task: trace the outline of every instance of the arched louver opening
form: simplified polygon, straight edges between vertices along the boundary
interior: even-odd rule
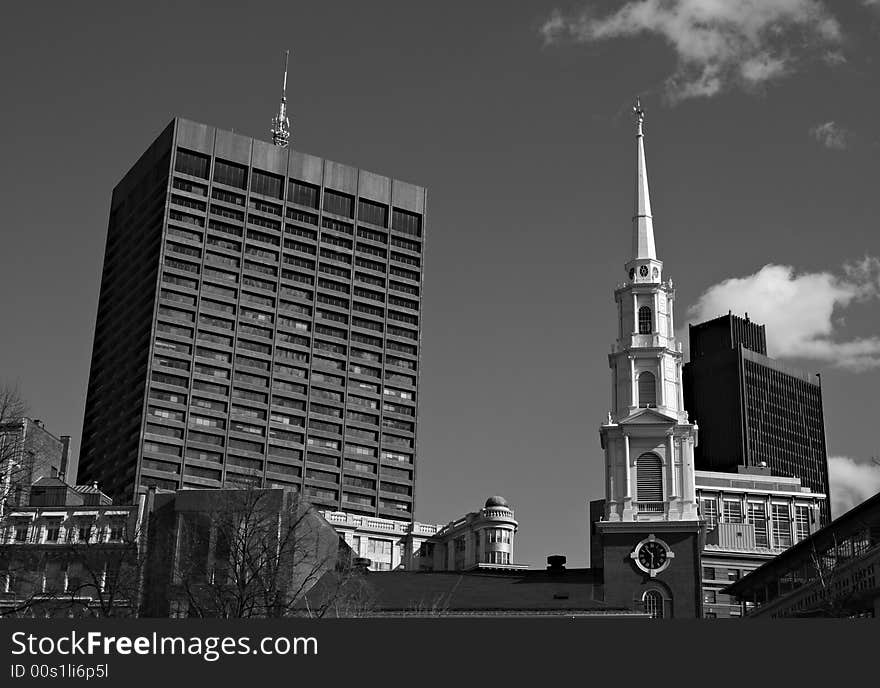
[[[638,406],[643,408],[656,406],[656,379],[653,373],[645,371],[638,375]]]
[[[637,502],[642,503],[658,503],[663,501],[662,462],[659,456],[651,452],[640,455],[636,462],[637,482]]]
[[[638,309],[638,328],[639,334],[651,334],[653,330],[652,315],[651,307],[643,306]]]

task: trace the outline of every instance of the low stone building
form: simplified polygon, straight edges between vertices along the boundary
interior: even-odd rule
[[[483,508],[460,517],[443,526],[416,522],[408,522],[362,516],[343,512],[321,511],[321,515],[336,529],[358,556],[369,560],[368,570],[379,571],[456,571],[478,569],[516,570],[527,567],[515,563],[513,556],[514,541],[518,526],[513,511],[503,497],[493,496],[488,499]]]
[[[10,507],[0,522],[0,615],[32,617],[135,616],[141,580],[139,562],[142,544],[142,526],[145,515],[145,501],[142,497],[136,505],[117,506],[95,486],[70,486],[59,478],[40,478],[29,488],[27,505]]]

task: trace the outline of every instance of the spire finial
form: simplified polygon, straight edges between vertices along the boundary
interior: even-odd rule
[[[288,146],[290,135],[290,126],[286,111],[286,89],[289,54],[289,49],[285,53],[285,61],[282,91],[278,114],[273,118],[271,132],[274,145],[284,148]]]
[[[640,99],[641,98],[637,97],[634,107],[632,108],[637,122],[637,136],[643,136],[642,128],[645,116],[645,112],[642,108],[640,103]]]

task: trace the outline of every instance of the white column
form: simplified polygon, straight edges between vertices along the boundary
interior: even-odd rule
[[[633,292],[633,333],[636,334],[638,333],[638,301],[637,296],[635,292]]]
[[[630,364],[631,390],[631,401],[630,406],[635,408],[638,404],[637,393],[637,385],[635,373],[635,369],[634,356],[629,356]]]
[[[656,290],[653,294],[653,331],[656,335],[660,333],[660,325],[659,302],[659,294]]]
[[[670,499],[677,496],[677,485],[675,459],[675,443],[674,434],[670,433],[667,437],[668,457],[668,461],[670,469],[670,491],[668,496]]]
[[[658,363],[658,377],[657,375],[658,392],[657,396],[658,406],[664,407],[666,404],[665,375],[665,371],[663,355],[659,354],[657,359]]]
[[[627,500],[631,500],[632,498],[631,466],[630,457],[630,444],[628,435],[624,434],[624,438],[626,477],[626,494],[625,496]]]

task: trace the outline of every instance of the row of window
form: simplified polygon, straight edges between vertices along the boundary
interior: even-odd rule
[[[706,521],[709,529],[713,528],[720,522],[737,524],[742,523],[750,523],[754,525],[756,545],[760,548],[770,548],[772,543],[772,548],[788,548],[794,543],[802,540],[809,536],[812,519],[812,508],[807,505],[794,504],[794,519],[789,503],[771,502],[768,516],[766,501],[747,500],[744,514],[742,499],[721,499],[721,510],[719,514],[719,500],[713,497],[700,499],[700,510],[701,518]]]
[[[126,534],[126,519],[115,519],[104,525],[99,525],[92,520],[78,519],[64,525],[62,517],[47,517],[34,524],[30,519],[15,518],[7,528],[0,542],[13,543],[79,543],[118,542],[124,541]]]
[[[250,176],[250,190],[260,195],[283,200],[285,188],[285,177],[224,160],[214,159],[213,181],[232,187],[244,190],[248,188],[248,176]],[[174,171],[194,177],[208,180],[211,164],[210,156],[178,148]],[[287,200],[298,205],[318,209],[321,197],[321,187],[298,180],[288,179],[287,184]],[[336,215],[354,218],[355,196],[324,188],[322,209]],[[392,207],[391,225],[393,229],[420,238],[422,230],[422,215]],[[359,198],[357,207],[359,220],[383,227],[388,225],[388,205]],[[192,193],[201,193],[194,186]]]

